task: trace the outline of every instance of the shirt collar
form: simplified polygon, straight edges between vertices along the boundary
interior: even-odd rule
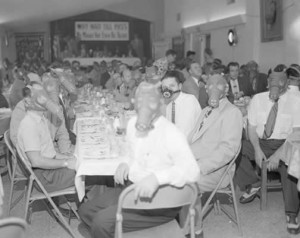
[[[299,87],[294,85],[289,85],[288,87],[288,91],[295,92],[299,92]]]
[[[192,78],[199,87],[199,79],[196,78],[192,76]]]

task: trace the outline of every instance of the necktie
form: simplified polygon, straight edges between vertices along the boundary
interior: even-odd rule
[[[263,136],[263,139],[265,139],[269,138],[272,134],[275,126],[276,120],[278,109],[278,101],[279,100],[275,101],[269,113],[266,124],[265,123],[265,128]]]
[[[172,123],[176,124],[175,123],[175,103],[173,100],[172,105],[172,114],[171,119]]]
[[[209,108],[206,112],[202,121],[200,125],[199,130],[200,131],[208,117],[210,115],[212,111],[212,107],[209,107]]]

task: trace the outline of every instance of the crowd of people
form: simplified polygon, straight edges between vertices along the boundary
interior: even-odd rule
[[[79,204],[79,213],[83,222],[87,225],[93,237],[113,237],[115,229],[115,216],[118,198],[123,189],[130,184],[136,184],[136,196],[151,198],[160,185],[182,186],[187,183],[196,182],[201,193],[213,191],[231,160],[239,153],[236,166],[231,172],[241,190],[245,192],[239,200],[243,204],[253,201],[258,194],[261,186],[260,179],[254,169],[260,168],[263,160],[268,160],[268,170],[279,170],[283,189],[287,227],[288,232],[295,234],[300,233],[300,228],[297,218],[299,206],[299,199],[296,180],[287,175],[287,166],[282,160],[282,152],[283,144],[287,137],[300,127],[300,66],[296,64],[288,66],[281,64],[269,70],[268,74],[260,73],[258,64],[253,60],[242,66],[237,62],[230,62],[226,67],[220,59],[209,57],[203,66],[194,60],[195,52],[189,51],[186,58],[180,64],[176,64],[176,52],[169,49],[164,57],[143,66],[140,60],[130,67],[118,60],[97,62],[86,68],[82,67],[78,61],[68,62],[26,62],[13,66],[7,61],[2,71],[2,88],[9,88],[7,95],[8,103],[0,104],[12,109],[10,132],[11,140],[26,156],[48,192],[74,185],[75,169],[76,160],[73,155],[76,136],[72,133],[69,123],[70,118],[74,117],[72,106],[78,94],[78,90],[86,84],[111,91],[116,101],[122,102],[125,110],[136,110],[137,115],[128,122],[126,137],[132,152],[127,161],[119,165],[114,176],[114,181],[122,186],[110,188],[103,194]],[[167,222],[176,217],[181,208],[174,209],[161,209],[153,211],[125,211],[123,224],[124,232],[148,228]],[[249,98],[248,109],[236,107],[235,102]],[[226,178],[220,188],[226,188],[230,181]],[[246,126],[244,118],[248,121]]]

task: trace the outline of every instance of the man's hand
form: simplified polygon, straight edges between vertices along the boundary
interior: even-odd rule
[[[129,166],[125,163],[121,163],[118,167],[115,173],[114,177],[115,183],[124,185],[124,181],[127,180],[128,180],[129,168]]]
[[[258,148],[256,148],[255,151],[255,160],[257,165],[261,168],[262,164],[263,159],[264,160],[268,160],[267,159],[265,155],[261,149],[260,147]]]
[[[279,148],[273,155],[268,158],[268,162],[269,162],[267,166],[267,167],[269,171],[273,171],[278,169],[279,163],[282,157],[281,155],[281,151]]]
[[[135,184],[135,199],[136,201],[139,197],[150,198],[151,198],[157,189],[158,189],[159,185],[158,181],[155,175],[153,174],[151,174],[143,179],[139,182]]]

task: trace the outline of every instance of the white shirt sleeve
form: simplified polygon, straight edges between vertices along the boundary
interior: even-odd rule
[[[258,99],[257,95],[255,95],[250,102],[249,106],[248,107],[248,120],[249,124],[253,126],[257,126],[257,114],[258,106],[257,108]]]

